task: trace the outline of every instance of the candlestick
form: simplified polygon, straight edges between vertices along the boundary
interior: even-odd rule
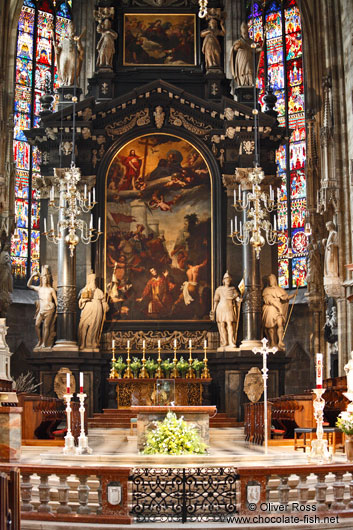
[[[207,343],[208,342],[204,341],[204,357],[203,361],[204,363],[204,367],[201,374],[201,379],[206,379],[210,378],[210,372],[209,372],[207,364],[208,364],[207,353]]]
[[[176,355],[177,347],[177,342],[175,338],[174,340],[174,352],[173,363],[173,367],[171,375],[172,378],[176,378],[178,377],[177,362],[177,353]]]
[[[315,460],[319,463],[326,463],[332,461],[332,456],[328,449],[328,441],[323,439],[323,424],[325,401],[322,396],[326,389],[321,388],[317,388],[312,390],[316,396],[313,402],[314,412],[314,417],[316,421],[317,425],[316,434],[317,438],[316,440],[312,440],[310,454],[309,452],[308,457],[309,461]]]
[[[70,402],[71,402],[72,395],[69,390],[63,397],[66,402],[67,429],[67,433],[65,436],[65,445],[63,449],[63,453],[66,455],[67,454],[74,454],[75,450],[75,447],[74,438],[71,431],[71,406]],[[66,374],[69,376],[70,378],[70,374]]]
[[[189,368],[187,374],[186,373],[186,378],[191,379],[191,378],[195,378],[195,374],[192,367],[192,361],[193,363],[192,354],[192,342],[193,341],[189,340]]]
[[[87,395],[82,392],[80,387],[80,392],[78,395],[80,402],[79,413],[80,411],[80,435],[78,438],[78,446],[76,449],[76,454],[92,454],[92,449],[88,445],[88,438],[85,433],[84,422],[85,410],[84,401]],[[81,372],[80,375],[84,376]],[[83,387],[83,382],[82,385]]]
[[[115,368],[115,364],[116,360],[115,355],[115,341],[113,338],[112,345],[112,358],[111,363],[112,365],[109,377],[111,378],[109,379],[114,379],[118,378],[118,374]]]
[[[130,355],[130,340],[127,340],[127,367],[124,374],[123,378],[133,378],[133,374],[130,367],[131,362]]]
[[[83,374],[84,373],[80,372],[79,377],[79,383],[80,389],[80,393],[83,393]]]
[[[69,394],[70,394],[70,385],[71,387],[70,380],[70,373],[66,373],[66,383],[67,389],[66,393]]]
[[[162,359],[161,358],[161,342],[159,338],[158,341],[158,357],[157,359],[158,367],[156,371],[156,378],[163,378],[163,372],[161,366]]]
[[[142,357],[142,367],[139,376],[139,378],[149,378],[149,375],[147,371],[145,366],[146,362],[146,358],[145,355],[146,351],[145,340],[143,340]]]
[[[316,356],[316,388],[321,389],[323,384],[323,354],[321,353],[317,353]]]

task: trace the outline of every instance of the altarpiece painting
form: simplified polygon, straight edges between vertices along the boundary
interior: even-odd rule
[[[196,63],[196,41],[195,37],[196,27],[196,17],[192,14],[135,14],[125,14],[124,19],[124,48],[123,52],[124,56],[124,66],[194,66]]]
[[[149,134],[134,139],[123,146],[114,156],[107,173],[106,186],[106,208],[105,275],[106,289],[109,296],[110,311],[107,316],[108,321],[172,321],[193,321],[208,320],[211,306],[212,278],[212,184],[208,167],[202,155],[186,140],[168,134]]]

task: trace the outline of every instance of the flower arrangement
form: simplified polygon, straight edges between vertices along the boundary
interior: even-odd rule
[[[168,412],[164,420],[155,422],[155,429],[148,432],[144,446],[143,454],[167,454],[171,455],[192,454],[204,454],[208,451],[206,444],[202,442],[198,433],[194,425],[185,421],[183,417],[177,418],[176,414],[172,412]]]
[[[164,371],[166,379],[167,378],[169,378],[170,374],[171,371],[173,367],[173,363],[171,362],[169,358],[165,360],[161,363],[162,370]]]
[[[126,367],[126,362],[125,364],[121,355],[114,363],[113,361],[113,366],[118,373],[119,378],[121,378],[122,372],[124,371]]]
[[[158,364],[153,360],[149,357],[146,362],[145,365],[145,367],[149,374],[149,375],[151,379],[154,375],[154,372],[157,370],[158,366]]]
[[[199,378],[201,370],[204,368],[204,362],[197,359],[194,359],[193,364],[192,362],[192,367],[194,370],[196,374],[196,377]]]
[[[185,360],[184,359],[182,355],[178,363],[177,364],[177,368],[180,373],[182,377],[185,377],[186,372],[188,371],[189,365],[187,361]]]
[[[336,427],[340,429],[341,431],[347,435],[353,435],[353,413],[351,413],[346,411],[342,411],[339,415],[336,422]]]
[[[135,378],[137,378],[139,372],[141,368],[141,362],[137,357],[133,357],[132,361],[130,365],[130,366]]]

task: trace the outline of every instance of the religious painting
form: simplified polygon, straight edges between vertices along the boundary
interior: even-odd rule
[[[168,134],[149,134],[134,139],[123,146],[114,156],[107,173],[106,188],[106,201],[105,282],[110,308],[107,317],[108,321],[193,321],[208,320],[211,307],[212,279],[212,186],[208,167],[202,155],[186,140]]]
[[[196,65],[196,16],[193,14],[134,14],[124,14],[123,62],[124,66],[192,66]]]

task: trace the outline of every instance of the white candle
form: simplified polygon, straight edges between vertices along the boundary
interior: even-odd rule
[[[94,228],[93,227],[93,214],[91,214],[90,221],[90,229]]]
[[[207,348],[207,341],[205,338],[204,343],[204,348]]]
[[[98,232],[101,232],[101,217],[99,217],[98,222]]]
[[[54,230],[54,221],[52,213],[50,217],[51,219],[51,230]]]
[[[79,383],[80,389],[80,393],[83,393],[83,372],[80,372],[79,382],[80,384]]]
[[[143,349],[145,349],[145,340],[143,340]]]
[[[93,187],[93,201],[95,204],[95,187]]]
[[[67,394],[70,394],[70,373],[66,373],[66,377],[67,389]]]
[[[113,339],[112,342],[112,348],[115,348],[115,339]]]
[[[178,347],[177,346],[177,342],[175,338],[174,340],[174,348]]]
[[[127,343],[127,348],[130,349],[130,341],[128,338]]]
[[[84,198],[86,201],[87,197],[87,184],[85,184],[84,187]]]
[[[321,353],[317,353],[316,356],[316,388],[322,388],[323,382],[323,354]]]
[[[237,232],[237,217],[236,215],[234,219],[235,227],[235,232]]]
[[[234,234],[233,233],[233,219],[231,219],[231,230],[230,235]]]
[[[158,347],[160,350],[161,346],[161,342],[159,338],[158,340]]]
[[[234,190],[234,203],[236,203],[236,192],[234,188],[233,192]]]
[[[44,216],[44,232],[47,232],[46,218]]]
[[[192,346],[192,341],[193,340],[189,339],[189,348],[193,347]]]

